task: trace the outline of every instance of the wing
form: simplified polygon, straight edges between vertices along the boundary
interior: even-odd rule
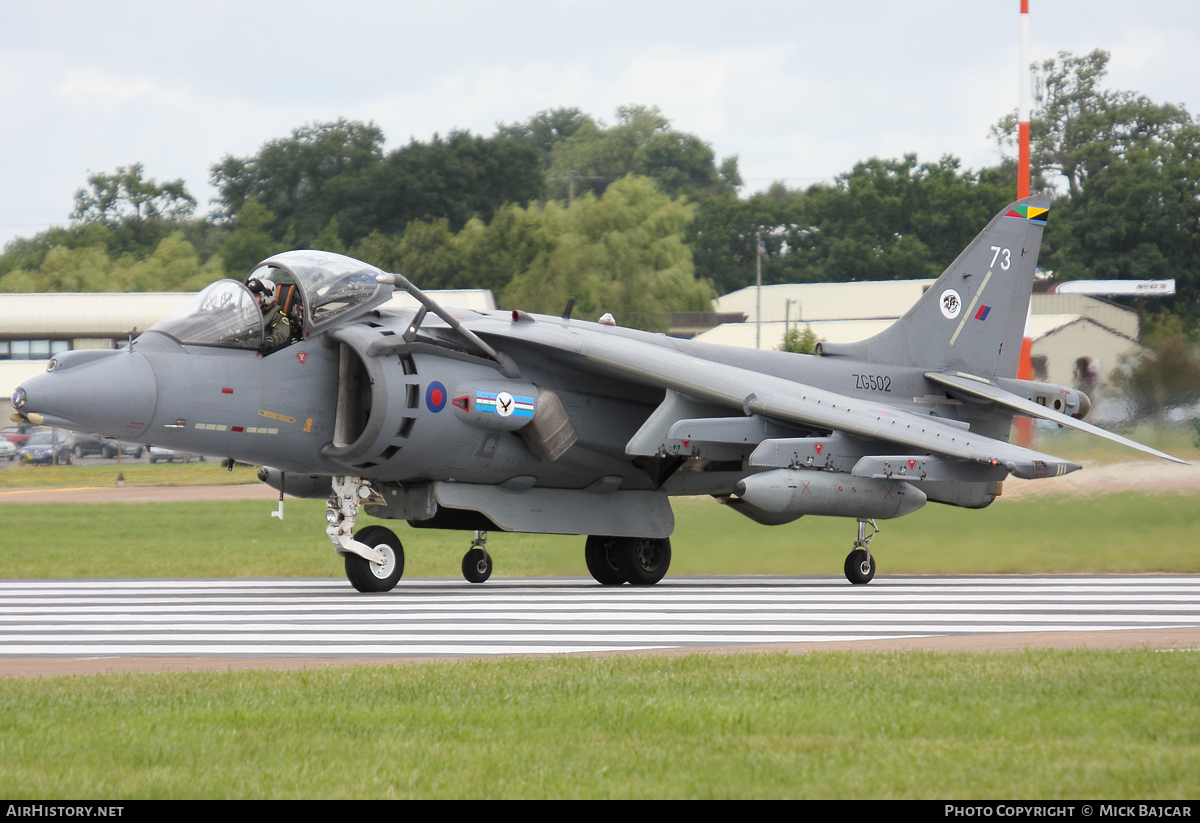
[[[925,373],[926,378],[950,389],[955,393],[969,395],[1004,406],[1020,414],[1043,419],[1080,430],[1163,459],[1187,465],[1185,461],[1053,410],[1001,388],[991,381],[972,375],[939,373]]]
[[[476,325],[478,332],[555,350],[555,357],[583,370],[619,376],[632,382],[668,389],[690,398],[808,427],[829,429],[869,440],[881,440],[923,453],[929,452],[960,460],[991,466],[1002,466],[1017,477],[1030,478],[1064,474],[1082,468],[1079,464],[970,432],[951,422],[912,413],[888,405],[852,397],[767,374],[695,357],[664,344],[632,334],[616,334],[611,330],[593,331],[588,323],[567,329],[562,322],[538,321],[507,324],[487,322]]]

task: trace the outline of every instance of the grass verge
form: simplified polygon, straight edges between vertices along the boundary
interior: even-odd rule
[[[495,797],[516,798],[758,797],[833,798],[1189,798],[1200,792],[1200,708],[1194,699],[1200,655],[1185,652],[1027,652],[1017,653],[840,653],[479,660],[418,665],[280,671],[121,675],[0,681],[0,783],[6,797],[178,798]]]
[[[269,502],[6,505],[2,511],[4,526],[0,531],[0,574],[7,578],[340,577],[343,569],[324,535],[324,501],[288,501],[284,521],[271,518]],[[1199,572],[1200,495],[1118,493],[1084,498],[1063,495],[998,501],[985,510],[966,510],[932,504],[908,517],[880,523],[884,530],[873,544],[881,575],[903,574]],[[743,574],[838,575],[854,537],[853,520],[809,516],[786,526],[762,527],[708,498],[674,499],[677,526],[673,538],[672,574],[705,575]],[[493,533],[489,537],[497,576],[586,575],[582,537]],[[457,577],[471,533],[414,529],[402,523],[363,517],[360,525],[383,523],[396,531],[405,546],[407,577]]]
[[[228,471],[215,461],[172,464],[117,463],[107,461],[101,465],[41,466],[11,464],[0,472],[0,488],[56,488],[107,487],[116,485],[118,473],[122,475],[128,486],[166,486],[235,485],[257,483],[257,467],[235,465],[233,471]]]

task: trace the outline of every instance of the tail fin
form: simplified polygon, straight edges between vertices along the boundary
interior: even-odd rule
[[[875,363],[925,367],[935,371],[952,367],[975,375],[1016,377],[1017,368],[1043,230],[1048,216],[1050,198],[1040,195],[1017,201],[997,214],[910,310],[889,328],[869,339],[852,344],[822,345],[822,354],[853,357]]]

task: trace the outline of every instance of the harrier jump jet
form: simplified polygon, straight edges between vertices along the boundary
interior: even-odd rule
[[[220,280],[143,334],[130,349],[61,353],[13,394],[16,418],[262,465],[261,478],[282,493],[328,499],[326,531],[355,589],[379,592],[395,587],[404,569],[404,549],[393,531],[376,524],[354,531],[358,511],[420,527],[474,531],[462,572],[472,582],[486,581],[493,567],[485,536],[492,530],[585,535],[586,565],[600,584],[654,584],[666,574],[671,555],[672,495],[712,495],[756,522],[780,526],[808,514],[852,517],[858,530],[844,570],[851,583],[868,583],[876,571],[870,545],[878,520],[910,514],[930,501],[969,508],[988,506],[1005,477],[1044,478],[1076,471],[1081,465],[1007,442],[1014,415],[1037,417],[1085,431],[1165,459],[1176,459],[1083,422],[1091,401],[1073,388],[1015,379],[1048,201],[1028,197],[1000,211],[913,307],[885,332],[855,344],[821,345],[816,356],[708,345],[615,326],[513,311],[478,312],[444,309],[399,274],[390,274],[348,257],[316,251],[287,252],[264,261],[245,282]],[[379,309],[399,288],[417,299],[416,309]],[[291,331],[277,334],[281,316]]]

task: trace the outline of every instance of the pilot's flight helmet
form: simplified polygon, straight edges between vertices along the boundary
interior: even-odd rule
[[[268,280],[260,279],[256,277],[251,277],[247,283],[247,288],[253,293],[261,296],[263,304],[273,302],[275,292],[275,284]]]

